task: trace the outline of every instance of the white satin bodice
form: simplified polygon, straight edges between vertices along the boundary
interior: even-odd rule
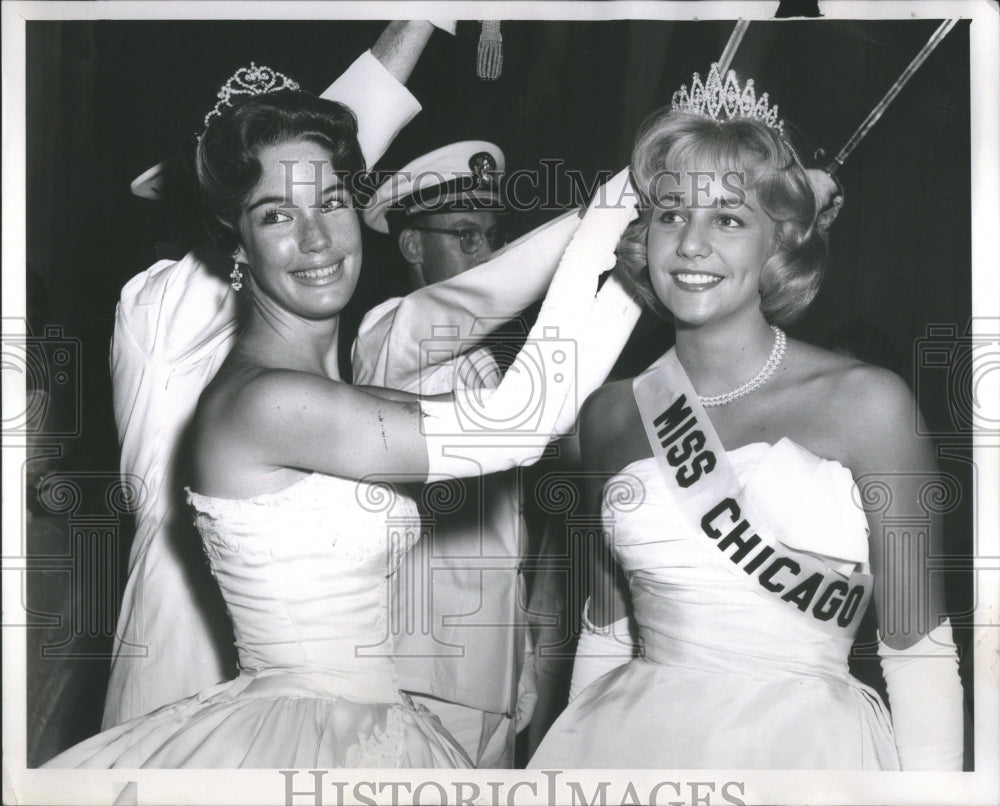
[[[253,672],[259,678],[275,672],[311,675],[320,691],[362,702],[396,701],[399,695],[387,622],[390,579],[403,555],[419,537],[420,521],[414,502],[385,485],[377,485],[313,473],[279,492],[238,500],[215,498],[188,492],[204,546],[233,622],[241,673]]]
[[[895,770],[900,768],[889,716],[877,694],[850,675],[847,663],[853,637],[852,629],[828,630],[794,605],[769,594],[704,535],[699,519],[688,515],[652,458],[630,464],[606,484],[604,514],[609,541],[628,578],[641,644],[639,656],[596,679],[573,700],[549,731],[528,765],[534,768],[803,769]],[[754,531],[801,553],[806,552],[841,574],[868,563],[867,523],[851,473],[838,462],[822,459],[786,438],[773,445],[755,443],[726,453],[746,501],[751,503]]]
[[[724,557],[700,534],[697,523],[681,510],[654,460],[645,458],[629,465],[606,483],[603,512],[610,545],[628,578],[644,654],[648,659],[710,670],[758,670],[761,674],[814,675],[847,678],[847,654],[855,633],[846,629],[834,638],[801,613],[764,594],[751,576],[731,572]],[[726,453],[747,498],[758,518],[754,525],[770,527],[772,537],[791,548],[819,557],[830,567],[845,574],[868,565],[867,523],[852,475],[841,463],[820,458],[787,438],[775,444],[754,443]]]

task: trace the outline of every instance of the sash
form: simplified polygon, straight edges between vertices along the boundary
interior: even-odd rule
[[[872,590],[872,575],[856,571],[848,577],[832,569],[814,556],[792,549],[776,540],[747,502],[724,449],[673,348],[633,381],[633,391],[654,458],[670,489],[707,547],[724,559],[722,565],[739,577],[749,576],[756,581],[758,594],[798,611],[824,631],[840,637],[857,626],[865,612]]]

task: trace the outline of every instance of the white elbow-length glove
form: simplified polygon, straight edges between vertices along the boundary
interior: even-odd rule
[[[902,770],[963,770],[963,692],[958,670],[957,648],[953,640],[950,621],[946,620],[912,646],[902,650],[893,649],[880,641],[878,650],[888,695],[896,744]]]
[[[570,431],[578,417],[579,409],[586,397],[605,382],[641,314],[641,307],[622,286],[617,277],[612,275],[605,282],[592,305],[588,328],[582,342],[577,377],[578,393],[575,397],[567,399],[556,423],[555,432],[560,435]]]
[[[522,348],[499,385],[495,389],[457,391],[454,402],[421,402],[431,478],[479,475],[537,461],[549,440],[575,423],[579,403],[605,379],[628,334],[619,340],[618,347],[599,350],[606,367],[586,367],[581,357],[586,348],[595,310],[595,295],[601,274],[614,266],[616,246],[624,229],[636,216],[637,197],[625,169],[600,188],[561,259],[535,323]]]

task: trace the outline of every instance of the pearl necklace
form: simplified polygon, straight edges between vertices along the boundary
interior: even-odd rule
[[[699,400],[705,408],[724,406],[751,393],[768,381],[780,365],[787,349],[786,335],[782,329],[772,324],[771,329],[775,337],[773,346],[769,356],[762,368],[754,377],[742,385],[730,391],[717,395],[703,397],[699,395]]]

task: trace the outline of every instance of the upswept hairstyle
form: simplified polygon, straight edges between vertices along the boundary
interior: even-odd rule
[[[238,99],[210,122],[198,144],[195,157],[195,166],[205,212],[206,226],[218,246],[227,254],[234,252],[239,245],[237,222],[243,206],[263,174],[258,155],[262,148],[291,140],[306,140],[314,142],[329,152],[332,166],[339,172],[352,195],[357,185],[356,178],[365,171],[364,158],[358,141],[356,116],[347,106],[300,91],[284,90]]]
[[[776,251],[762,268],[760,280],[761,309],[769,324],[790,325],[804,312],[820,288],[828,254],[826,235],[816,228],[817,201],[797,151],[776,131],[757,119],[739,118],[722,122],[691,112],[673,111],[668,107],[649,116],[639,129],[631,160],[633,180],[642,202],[640,217],[628,227],[619,245],[617,273],[625,287],[642,303],[663,316],[670,317],[651,285],[646,250],[647,234],[652,215],[656,214],[657,200],[650,196],[658,179],[668,172],[712,165],[721,172],[740,172],[742,190],[753,191],[774,226]]]

